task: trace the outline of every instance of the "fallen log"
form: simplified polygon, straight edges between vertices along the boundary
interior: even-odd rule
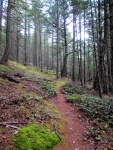
[[[0,125],[4,125],[11,124],[29,124],[26,122],[1,122]]]
[[[10,76],[6,74],[0,74],[0,77],[4,78],[2,79],[7,79],[9,81],[16,83],[21,83],[19,81]]]

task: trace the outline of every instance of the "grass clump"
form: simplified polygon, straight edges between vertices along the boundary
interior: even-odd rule
[[[53,132],[48,131],[48,129],[44,126],[33,124],[26,126],[21,128],[18,133],[14,135],[12,139],[13,143],[14,146],[16,150],[52,150],[52,149],[59,141],[59,139],[55,133]]]
[[[68,83],[64,85],[63,85],[61,89],[62,93],[65,94],[83,94],[83,87],[81,86],[77,86],[72,83]]]
[[[56,91],[54,87],[48,82],[43,82],[41,86],[42,88],[43,89],[47,91],[49,96],[49,97],[53,97],[56,96]]]

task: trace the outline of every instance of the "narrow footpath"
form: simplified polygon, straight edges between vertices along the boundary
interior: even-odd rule
[[[90,126],[87,119],[83,117],[78,107],[77,106],[73,106],[69,103],[67,103],[64,96],[61,92],[59,86],[57,89],[57,95],[56,99],[53,99],[51,103],[58,109],[61,114],[61,116],[65,124],[64,137],[67,144],[63,144],[57,147],[57,150],[93,150],[97,149],[95,148],[93,139],[89,138],[90,139],[86,139],[85,135],[87,135],[89,126]]]

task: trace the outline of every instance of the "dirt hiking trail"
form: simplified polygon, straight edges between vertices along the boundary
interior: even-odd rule
[[[59,145],[57,148],[57,150],[95,150],[96,148],[93,139],[90,139],[86,140],[84,135],[86,135],[88,131],[89,126],[90,126],[87,119],[80,115],[82,115],[82,114],[77,106],[73,106],[69,103],[67,103],[65,98],[63,94],[61,93],[60,88],[59,86],[57,89],[57,97],[52,100],[51,103],[58,109],[61,114],[61,116],[63,120],[65,125],[64,136],[66,143],[66,144]]]

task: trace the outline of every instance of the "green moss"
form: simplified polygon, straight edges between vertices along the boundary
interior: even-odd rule
[[[55,80],[54,83],[56,87],[60,87],[64,85],[64,83],[65,85],[68,80],[65,79],[65,80],[58,79],[60,80]]]
[[[17,150],[52,150],[53,146],[55,146],[59,141],[58,137],[57,136],[54,132],[49,132],[47,128],[45,126],[35,125],[37,124],[32,124],[21,128],[17,134],[13,136],[12,140],[13,144],[16,149]]]
[[[59,114],[59,112],[56,108],[55,110],[54,108],[53,113],[58,114]]]
[[[38,97],[37,96],[37,94],[33,92],[29,92],[31,93],[25,93],[21,96],[23,96],[23,98],[29,99]]]
[[[0,71],[1,73],[5,72],[10,71],[9,67],[5,65],[0,64]]]
[[[20,89],[26,88],[24,87],[26,86],[21,83],[18,83],[20,84],[17,84],[17,88]]]
[[[26,77],[22,77],[24,78],[28,78],[31,76],[28,76],[32,74],[38,76],[42,78],[50,78],[48,77],[53,78],[55,77],[55,71],[51,70],[48,70],[48,71],[45,69],[44,68],[42,73],[37,67],[31,66],[25,66],[19,63],[11,61],[8,61],[8,64],[11,69],[11,70],[15,70],[15,72],[20,70],[23,71],[24,71]]]
[[[27,67],[19,63],[11,61],[8,61],[8,65],[13,69],[18,69],[25,70],[26,68]]]
[[[6,79],[0,78],[0,83],[4,84],[9,83],[11,82]]]

